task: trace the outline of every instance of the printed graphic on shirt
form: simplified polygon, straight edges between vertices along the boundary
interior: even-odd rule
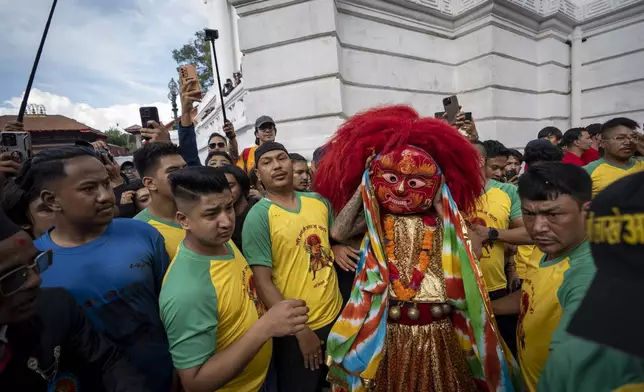
[[[50,381],[48,388],[48,392],[80,392],[81,390],[77,378],[73,374],[65,372],[66,373],[60,373],[55,376],[53,380]]]
[[[311,234],[306,238],[305,245],[306,252],[310,254],[309,271],[313,273],[313,281],[316,277],[316,273],[326,267],[330,268],[333,262],[333,258],[329,249],[322,246],[322,242],[320,238],[317,234]]]
[[[246,265],[242,273],[242,283],[246,289],[246,291],[254,305],[260,318],[266,313],[266,308],[262,301],[259,298],[253,275],[250,266]]]

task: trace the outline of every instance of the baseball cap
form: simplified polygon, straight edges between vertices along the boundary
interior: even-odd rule
[[[568,333],[644,358],[644,342],[641,338],[642,325],[644,324],[644,313],[637,310],[637,304],[644,300],[644,171],[621,179],[612,184],[594,198],[591,205],[588,222],[588,237],[597,271],[585,297],[569,325]]]
[[[255,123],[255,128],[258,129],[267,124],[270,124],[275,125],[275,123],[273,119],[269,116],[265,115],[263,115],[258,118],[257,119]]]
[[[256,164],[258,163],[262,155],[266,153],[271,151],[280,150],[286,152],[288,155],[288,152],[286,148],[280,143],[270,141],[265,143],[258,147],[255,151],[255,160]]]

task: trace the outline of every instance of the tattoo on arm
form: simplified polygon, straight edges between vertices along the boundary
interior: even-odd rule
[[[362,200],[362,187],[360,186],[349,201],[337,216],[331,230],[332,239],[342,242],[348,240],[357,235],[363,234],[366,230],[366,220],[365,222]]]

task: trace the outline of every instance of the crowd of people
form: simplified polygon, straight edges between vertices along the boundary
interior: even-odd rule
[[[474,121],[459,113],[454,123],[421,117],[408,106],[377,108],[349,119],[328,142],[315,151],[312,162],[276,141],[277,125],[269,115],[255,121],[256,145],[240,151],[231,122],[209,137],[207,161],[200,163],[191,111],[198,99],[188,82],[181,90],[182,111],[178,145],[172,144],[168,130],[153,122],[141,134],[149,141],[134,153],[132,161],[119,166],[99,142],[46,149],[20,165],[5,154],[0,157],[3,182],[0,224],[0,389],[8,391],[321,391],[328,387],[334,391],[644,391],[644,349],[638,334],[642,319],[636,305],[644,296],[644,160],[644,139],[636,122],[624,117],[563,132],[547,126],[520,152],[494,140],[480,141]]]

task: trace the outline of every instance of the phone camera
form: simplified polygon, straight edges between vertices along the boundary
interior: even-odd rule
[[[451,102],[451,98],[447,97],[449,98],[444,98],[443,100],[443,104],[446,105],[450,105],[452,101]]]

